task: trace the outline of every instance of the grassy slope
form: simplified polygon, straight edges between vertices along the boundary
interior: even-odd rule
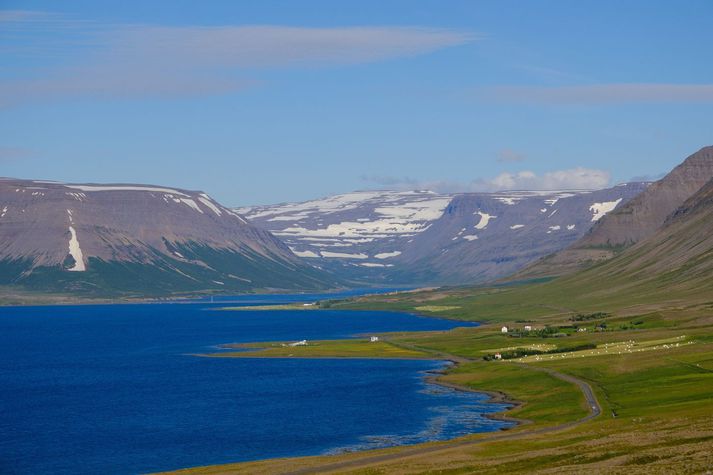
[[[197,243],[171,244],[171,249],[181,253],[186,259],[177,259],[154,249],[151,262],[104,261],[96,258],[89,258],[86,272],[68,272],[60,266],[35,268],[29,275],[24,273],[33,266],[30,260],[0,261],[0,292],[17,296],[33,297],[38,301],[62,296],[80,298],[144,298],[205,293],[240,293],[275,290],[324,290],[340,286],[340,281],[331,275],[297,261],[291,262],[276,256],[263,256],[248,248],[242,249],[240,253],[230,249],[216,249]]]

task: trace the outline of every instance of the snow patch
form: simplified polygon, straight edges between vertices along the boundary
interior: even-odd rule
[[[476,235],[464,235],[463,238],[464,239],[468,241],[473,241],[478,239],[478,236]]]
[[[65,192],[66,195],[70,196],[76,200],[81,202],[82,201],[83,201],[86,196],[85,194],[80,192],[81,193],[69,192]]]
[[[591,221],[593,222],[597,221],[603,217],[603,216],[612,211],[619,205],[623,198],[619,198],[618,200],[609,202],[593,203],[589,209],[593,214]]]
[[[490,220],[493,219],[497,218],[497,216],[489,215],[488,213],[480,212],[482,211],[478,211],[473,214],[476,215],[480,215],[481,219],[480,220],[474,227],[475,229],[482,230],[486,228],[489,223]]]
[[[495,196],[494,199],[505,204],[510,206],[514,205],[523,198],[522,197],[506,196]]]
[[[185,204],[202,214],[203,214],[203,212],[194,200],[189,198],[181,198],[177,200]]]
[[[210,201],[210,197],[209,197],[205,194],[201,194],[198,198],[198,200],[213,211],[216,215],[221,216],[222,213],[220,209],[214,204]]]
[[[571,224],[566,226],[567,230],[574,230],[576,226],[575,224]]]
[[[366,259],[370,257],[366,254],[362,253],[355,254],[341,253],[326,251],[321,251],[320,253],[322,257],[329,258],[339,258],[362,259]]]
[[[71,271],[86,271],[86,267],[83,258],[83,254],[78,241],[77,236],[75,229],[71,226],[69,226],[69,230],[71,235],[69,242],[69,253],[75,261],[75,265],[67,270]]]
[[[513,230],[519,229],[524,227],[524,225],[522,224],[518,224],[510,226],[510,229]]]
[[[376,258],[379,259],[387,259],[387,258],[399,256],[401,253],[401,251],[392,251],[394,252],[389,252],[379,253],[373,256]]]
[[[190,196],[174,189],[158,187],[138,186],[110,185],[64,185],[65,187],[82,191],[87,192],[116,191],[138,191],[151,192],[170,193],[186,197]]]
[[[292,248],[290,248],[293,253],[294,254],[299,257],[306,258],[319,258],[320,256],[316,253],[312,251],[309,250],[305,251],[298,251]]]

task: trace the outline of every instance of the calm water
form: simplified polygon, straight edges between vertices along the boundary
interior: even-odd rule
[[[450,438],[474,431],[498,430],[508,424],[484,418],[482,414],[502,410],[503,405],[485,404],[483,395],[457,392],[425,383],[424,372],[444,367],[441,361],[381,360],[217,359],[192,357],[186,353],[211,351],[220,344],[232,342],[337,338],[358,334],[400,330],[433,330],[453,328],[455,322],[382,312],[319,311],[221,312],[210,310],[221,304],[200,303],[0,308],[0,473],[140,473],[184,467],[283,456],[310,455]]]

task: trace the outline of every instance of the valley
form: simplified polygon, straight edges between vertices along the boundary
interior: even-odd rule
[[[711,277],[713,178],[701,177],[698,169],[696,177],[704,182],[649,231],[637,230],[633,220],[627,232],[640,238],[595,261],[580,262],[559,278],[495,284],[477,287],[449,287],[328,301],[328,307],[355,310],[380,309],[482,323],[479,327],[433,332],[379,334],[379,346],[365,339],[355,342],[321,341],[301,346],[297,351],[278,342],[243,345],[240,352],[221,355],[234,358],[387,357],[405,351],[452,361],[457,364],[437,379],[444,385],[496,392],[517,403],[504,414],[521,422],[503,435],[474,435],[443,443],[354,454],[223,465],[182,470],[179,474],[300,473],[580,473],[586,471],[613,473],[703,473],[712,466],[713,420],[709,411],[713,404],[713,309]],[[635,216],[651,209],[647,205],[670,193],[667,185],[693,162],[713,163],[707,147],[630,202],[628,214]],[[583,248],[593,237],[624,219],[614,210],[571,248]],[[310,309],[320,313],[320,301]]]

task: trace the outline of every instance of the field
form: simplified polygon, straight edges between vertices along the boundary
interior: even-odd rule
[[[333,308],[381,308],[487,322],[479,327],[458,328],[447,332],[398,333],[382,335],[379,343],[357,340],[321,342],[293,348],[277,343],[248,345],[265,350],[224,353],[220,356],[337,357],[425,357],[450,359],[459,363],[440,379],[447,384],[504,394],[517,405],[505,414],[522,422],[515,428],[495,435],[481,434],[448,442],[335,456],[264,461],[190,469],[177,473],[192,474],[238,473],[349,473],[370,474],[403,473],[442,474],[481,473],[705,473],[713,469],[713,305],[703,299],[685,299],[672,294],[651,304],[648,298],[611,299],[603,306],[592,297],[570,298],[549,294],[548,283],[528,286],[473,290],[458,289],[359,298],[349,301],[332,303]],[[576,379],[591,387],[602,413],[593,418],[580,386],[559,378],[557,374]],[[513,359],[485,361],[484,356],[512,353]],[[532,352],[521,357],[515,350]],[[503,325],[508,326],[509,333],[500,332]]]

